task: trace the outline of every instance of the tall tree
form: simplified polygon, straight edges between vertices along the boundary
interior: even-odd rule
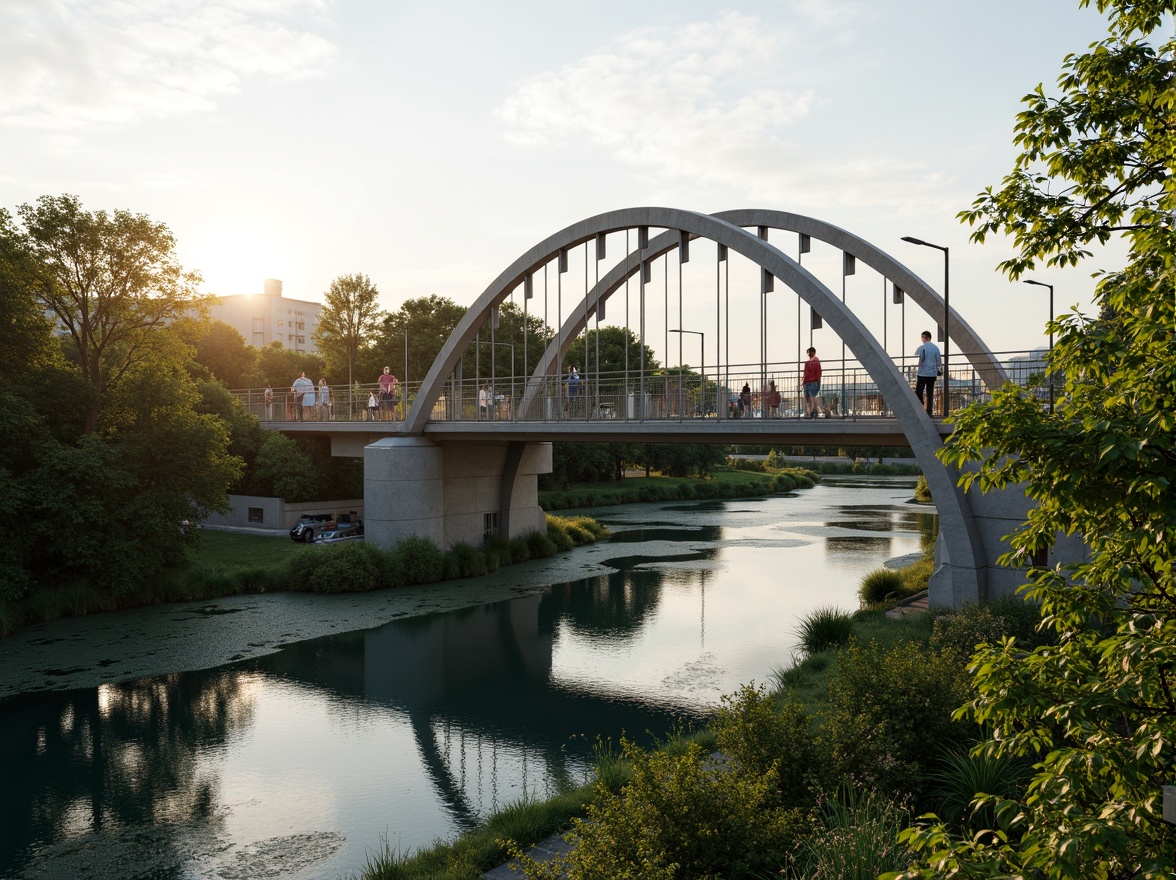
[[[1065,315],[1052,326],[1059,336],[1047,369],[1065,380],[1065,393],[1052,415],[1036,399],[1011,385],[962,413],[941,458],[971,467],[963,483],[982,489],[1022,484],[1037,505],[1011,539],[1006,564],[1028,568],[1027,596],[1040,604],[1044,625],[1057,631],[1058,645],[1026,651],[1012,640],[982,648],[972,662],[977,695],[962,711],[989,732],[979,751],[1028,757],[1034,762],[1032,779],[1022,797],[984,800],[1002,824],[965,839],[943,825],[927,825],[904,833],[922,859],[905,877],[1167,878],[1176,873],[1176,828],[1161,819],[1161,784],[1171,782],[1176,759],[1176,503],[1176,349],[1171,345],[1176,318],[1176,189],[1172,175],[1176,142],[1176,39],[1163,40],[1157,29],[1174,10],[1172,0],[1097,0],[1098,10],[1109,13],[1109,37],[1066,61],[1056,98],[1039,88],[1026,98],[1014,138],[1023,151],[1000,191],[983,193],[963,218],[977,224],[974,240],[997,232],[1012,234],[1019,252],[1002,267],[1012,279],[1041,262],[1069,266],[1088,255],[1087,247],[1121,233],[1131,245],[1127,267],[1103,275],[1096,289],[1099,316]],[[1048,568],[1039,561],[1060,535],[1078,535],[1088,547],[1082,563]]]
[[[16,209],[24,229],[10,222],[9,214],[1,218],[0,234],[10,246],[22,249],[34,260],[38,270],[32,284],[35,298],[58,319],[72,341],[81,375],[90,390],[85,417],[85,433],[96,430],[104,398],[109,389],[144,356],[159,337],[151,332],[204,303],[197,291],[198,274],[183,271],[176,258],[174,237],[165,225],[125,210],[86,212],[75,195],[42,196],[35,204],[23,204]]]
[[[378,290],[366,274],[341,275],[332,281],[325,298],[325,304],[313,333],[315,343],[323,355],[329,372],[340,373],[345,365],[349,387],[354,381],[358,352],[378,327],[380,312],[378,305]]]
[[[626,368],[631,376],[635,376],[640,372],[642,361],[642,348],[639,337],[629,329],[615,326],[604,326],[598,332],[595,328],[578,336],[570,345],[564,361],[567,368],[574,364],[585,376],[596,370],[597,351],[599,347],[599,367],[601,374],[608,374],[610,378],[625,375]],[[644,346],[644,368],[647,375],[661,367],[651,348]]]
[[[406,300],[399,309],[385,316],[370,352],[363,360],[363,376],[370,382],[375,382],[384,365],[392,366],[392,371],[403,381],[418,382],[423,379],[451,333],[467,310],[449,298],[432,294]],[[472,360],[467,356],[467,363],[472,367]],[[407,348],[407,376],[405,371]]]

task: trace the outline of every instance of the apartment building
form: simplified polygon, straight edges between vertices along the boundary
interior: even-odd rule
[[[211,317],[221,320],[238,330],[248,344],[259,348],[277,340],[285,347],[299,352],[314,353],[318,351],[311,336],[324,306],[320,303],[287,298],[282,295],[282,281],[277,279],[265,279],[263,293],[222,296],[219,303],[210,309]]]

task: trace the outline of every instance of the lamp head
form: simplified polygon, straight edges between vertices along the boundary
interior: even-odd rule
[[[900,240],[910,243],[922,246],[925,246],[927,243],[920,239],[913,237],[908,236],[904,236]]]

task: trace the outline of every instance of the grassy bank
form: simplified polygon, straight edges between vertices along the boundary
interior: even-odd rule
[[[366,591],[484,575],[508,564],[553,556],[577,546],[593,543],[608,531],[591,517],[547,516],[547,530],[511,540],[492,538],[481,548],[459,543],[444,553],[429,540],[413,537],[391,550],[383,550],[365,542],[345,543],[325,547],[300,544],[281,538],[208,530],[201,531],[200,547],[191,554],[189,567],[168,573],[156,582],[142,584],[119,595],[99,593],[83,580],[41,589],[17,603],[0,602],[0,636],[7,635],[24,625],[60,618],[169,602],[198,601],[239,594],[290,591],[330,593]]]
[[[730,498],[780,494],[813,487],[819,478],[807,469],[790,467],[767,470],[761,468],[757,470],[742,469],[735,467],[718,467],[707,477],[673,477],[658,475],[647,477],[628,477],[619,481],[603,483],[579,483],[560,490],[540,491],[539,502],[545,510],[556,510],[632,503]]]

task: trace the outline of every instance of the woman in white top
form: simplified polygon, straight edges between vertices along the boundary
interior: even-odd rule
[[[318,386],[318,414],[319,420],[328,420],[330,416],[330,389],[326,382],[325,378],[320,378]]]

